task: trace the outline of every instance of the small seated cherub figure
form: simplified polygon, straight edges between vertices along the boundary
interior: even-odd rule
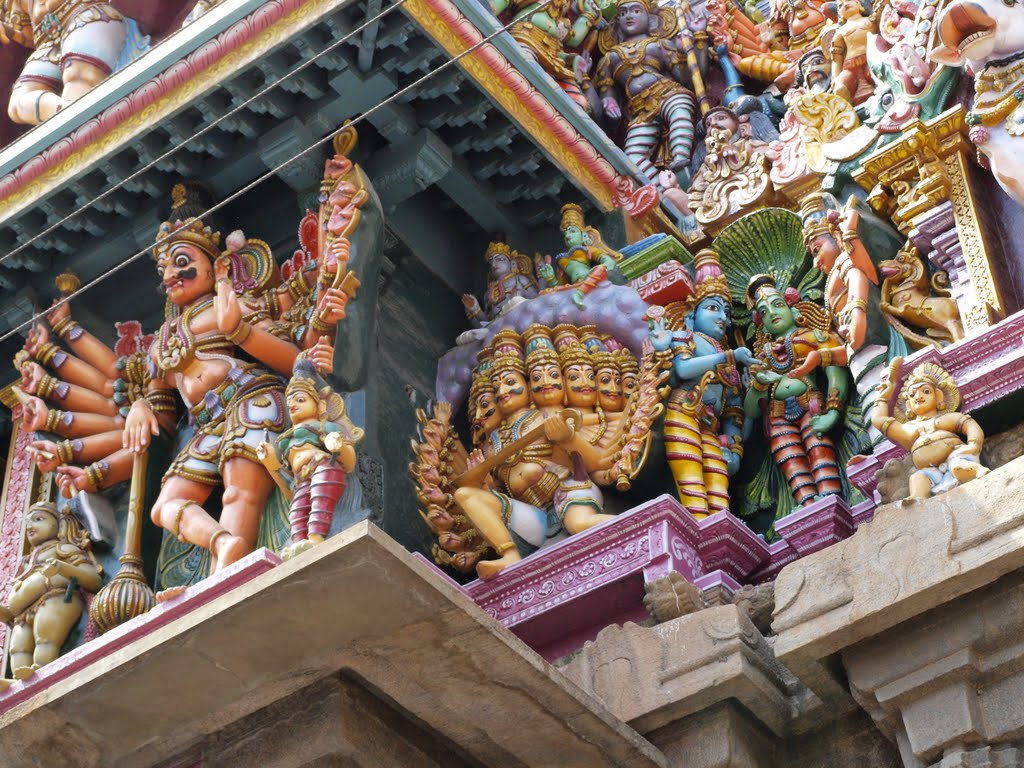
[[[293,479],[292,495],[289,513],[291,543],[282,553],[282,559],[288,559],[324,541],[329,531],[336,507],[346,487],[346,478],[356,467],[355,446],[363,439],[364,431],[353,424],[346,414],[343,399],[321,380],[308,360],[299,359],[285,393],[291,427],[277,437],[275,446],[265,441],[258,447],[257,456],[273,476],[281,469]]]
[[[75,517],[68,512],[59,512],[52,503],[36,503],[29,508],[25,526],[25,536],[33,550],[23,558],[5,605],[0,603],[0,621],[13,626],[10,641],[10,656],[12,673],[15,679],[24,680],[41,667],[57,659],[62,647],[81,616],[84,604],[80,590],[97,591],[102,585],[102,569],[92,554],[90,538]]]
[[[872,409],[872,424],[889,439],[910,452],[916,470],[910,477],[910,499],[922,499],[982,476],[990,471],[979,463],[984,436],[981,428],[971,416],[959,412],[960,394],[952,376],[942,368],[932,363],[922,363],[909,375],[897,399],[894,416],[889,413],[889,405],[902,363],[902,358],[895,358],[890,365],[888,376],[878,385],[879,396]]]

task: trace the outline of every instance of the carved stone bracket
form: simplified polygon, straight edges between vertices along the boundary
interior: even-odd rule
[[[932,262],[937,268],[948,271],[967,332],[987,328],[1005,316],[1005,305],[998,287],[992,260],[982,227],[976,198],[968,179],[968,158],[973,149],[967,138],[963,108],[957,106],[926,123],[916,122],[907,129],[899,140],[873,153],[862,161],[861,168],[854,172],[854,180],[871,193],[872,204],[891,213],[894,222]]]

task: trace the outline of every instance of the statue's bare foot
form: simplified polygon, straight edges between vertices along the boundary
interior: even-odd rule
[[[27,679],[34,674],[38,667],[33,664],[33,665],[18,667],[12,670],[13,677],[17,680],[22,681]]]
[[[188,587],[184,585],[172,587],[156,592],[155,599],[158,603],[168,602],[182,595],[186,591]]]
[[[223,569],[237,561],[249,553],[249,547],[246,541],[240,537],[234,536],[225,536],[217,543],[215,573],[222,571]]]
[[[6,624],[10,624],[14,620],[15,616],[13,612],[10,609],[3,605],[0,605],[0,623]]]
[[[0,692],[6,691],[14,681],[14,680],[4,678],[0,678]]]
[[[281,553],[281,557],[283,561],[287,561],[312,548],[319,542],[306,539],[294,543],[285,548]]]
[[[497,575],[500,571],[522,559],[519,553],[513,547],[499,559],[480,561],[477,565],[477,574],[481,580],[487,580]]]

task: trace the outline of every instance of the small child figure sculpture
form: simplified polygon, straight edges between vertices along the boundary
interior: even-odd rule
[[[879,396],[872,408],[872,424],[889,439],[910,451],[916,471],[910,476],[910,499],[921,499],[942,492],[988,473],[988,469],[981,465],[979,458],[985,436],[973,417],[958,412],[960,405],[960,394],[951,374],[933,363],[922,363],[909,375],[896,401],[894,416],[888,410],[902,363],[902,358],[896,358],[891,362],[887,377],[878,386]]]
[[[92,554],[89,537],[76,518],[68,512],[60,513],[52,503],[38,503],[29,508],[25,526],[25,536],[33,550],[23,558],[6,603],[0,605],[0,621],[12,626],[10,653],[12,673],[15,679],[26,679],[41,667],[57,659],[63,645],[82,614],[84,604],[80,590],[97,591],[102,585],[102,569]]]
[[[356,463],[355,445],[363,439],[364,431],[354,425],[346,415],[342,397],[323,382],[308,361],[299,359],[286,390],[287,409],[292,426],[278,437],[274,446],[267,442],[260,444],[257,455],[273,476],[282,468],[292,479],[293,484],[289,518],[292,542],[282,553],[282,559],[288,559],[325,540],[337,505],[346,487],[346,476],[354,470]]]

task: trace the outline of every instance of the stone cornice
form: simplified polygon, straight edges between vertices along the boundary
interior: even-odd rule
[[[340,4],[335,0],[248,0],[242,3],[226,3],[167,40],[92,91],[54,119],[31,131],[0,154],[0,221],[4,221],[96,164],[111,152],[147,130],[226,77],[262,56],[266,50],[304,29]]]

